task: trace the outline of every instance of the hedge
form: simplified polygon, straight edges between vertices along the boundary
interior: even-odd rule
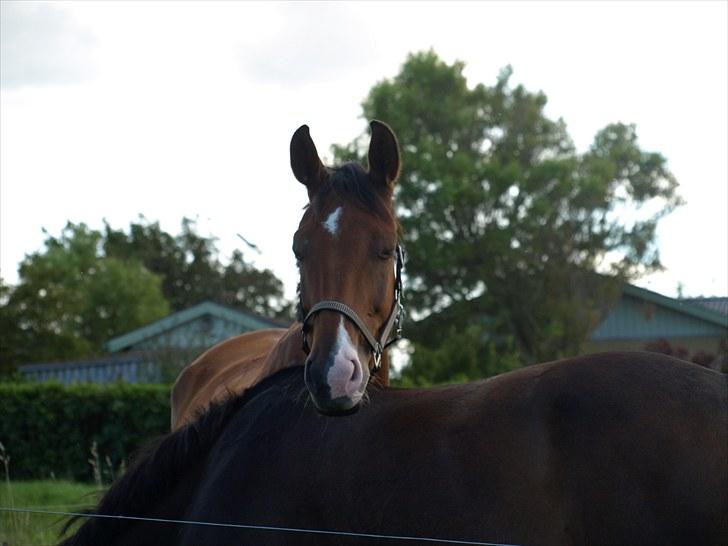
[[[105,385],[93,384],[79,384],[67,386],[56,383],[0,383],[0,437],[6,456],[10,457],[9,470],[11,479],[46,479],[50,477],[88,480],[99,479],[88,459],[97,461],[102,480],[108,482],[115,477],[135,452],[147,441],[168,431],[170,424],[170,385],[134,385],[122,383]],[[0,464],[0,472],[5,473]]]

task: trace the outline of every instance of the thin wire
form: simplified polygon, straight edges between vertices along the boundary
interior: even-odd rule
[[[478,546],[517,546],[519,545],[478,541],[407,536],[397,535],[388,535],[312,529],[239,524],[194,521],[171,519],[128,516],[51,511],[5,508],[0,508],[0,512],[18,512],[70,516],[131,520],[152,522],[184,524],[218,527],[237,528],[255,530],[302,533],[343,536],[365,538],[423,542],[447,544],[460,544]]]

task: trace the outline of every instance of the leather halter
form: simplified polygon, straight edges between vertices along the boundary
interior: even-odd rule
[[[328,310],[337,312],[345,316],[354,323],[371,347],[374,358],[374,373],[381,367],[381,355],[385,349],[400,339],[402,331],[401,324],[404,310],[401,302],[402,290],[402,281],[401,274],[404,264],[404,252],[401,246],[397,244],[396,253],[394,303],[388,319],[385,324],[379,339],[376,339],[354,310],[345,304],[334,300],[324,300],[317,303],[309,310],[302,322],[303,351],[307,354],[311,353],[307,338],[307,325],[310,319],[319,311]]]

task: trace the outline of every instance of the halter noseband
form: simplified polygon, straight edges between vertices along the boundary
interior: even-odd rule
[[[318,311],[329,310],[337,312],[345,316],[355,324],[369,344],[372,350],[374,358],[374,366],[373,371],[377,371],[380,367],[382,354],[385,349],[400,339],[402,331],[401,326],[403,311],[403,306],[401,302],[402,290],[402,281],[401,274],[404,263],[404,253],[401,246],[397,245],[396,252],[395,289],[394,293],[395,299],[394,304],[379,340],[377,340],[353,309],[343,303],[332,300],[324,300],[317,303],[309,310],[302,322],[303,351],[307,354],[311,351],[307,339],[307,323]]]

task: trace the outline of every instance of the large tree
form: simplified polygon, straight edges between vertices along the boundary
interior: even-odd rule
[[[362,104],[364,118],[384,120],[394,128],[402,145],[403,169],[396,197],[407,255],[407,304],[415,320],[406,330],[416,349],[405,377],[414,382],[443,381],[455,374],[465,378],[493,374],[513,367],[515,354],[523,364],[577,353],[616,296],[621,282],[661,268],[655,241],[656,222],[680,203],[676,182],[662,155],[640,149],[634,125],[614,123],[599,131],[586,153],[577,153],[563,120],[550,120],[545,114],[546,95],[510,84],[512,69],[503,69],[494,85],[467,85],[463,62],[445,63],[432,51],[410,55],[395,78],[376,83]],[[362,137],[347,145],[333,147],[338,160],[363,158]]]
[[[162,230],[158,222],[150,222],[142,217],[137,221],[130,224],[128,232],[105,226],[104,248],[107,255],[124,259],[138,259],[151,271],[161,276],[164,293],[174,311],[181,310],[205,300],[211,300],[270,317],[285,320],[290,319],[292,312],[291,304],[283,298],[283,284],[270,269],[259,270],[245,260],[242,253],[236,250],[225,265],[220,258],[214,237],[204,237],[197,232],[195,222],[186,218],[182,220],[181,231],[176,237]]]
[[[104,343],[110,338],[165,316],[170,308],[161,291],[161,279],[149,271],[137,260],[122,260],[102,255],[101,233],[81,224],[68,223],[59,237],[47,236],[43,250],[26,256],[19,268],[19,283],[13,287],[4,286],[0,307],[2,369],[6,371],[17,363],[59,360],[102,353]]]

